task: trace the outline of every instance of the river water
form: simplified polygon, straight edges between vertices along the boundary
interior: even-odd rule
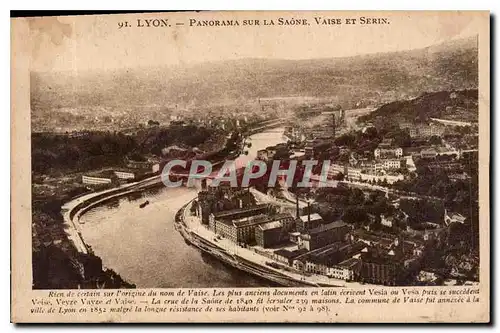
[[[180,188],[162,188],[138,195],[134,198],[128,197],[121,198],[102,206],[94,208],[81,217],[81,232],[86,243],[90,245],[96,254],[102,258],[104,267],[113,269],[127,281],[135,284],[140,288],[207,287],[252,287],[269,286],[269,282],[254,277],[229,266],[185,243],[183,238],[174,228],[174,215],[195,193],[196,189]],[[244,161],[255,157],[258,150],[283,142],[283,127],[256,134],[249,138],[252,143],[247,156],[242,155],[239,159]],[[150,201],[149,205],[141,209],[138,205],[146,200]]]

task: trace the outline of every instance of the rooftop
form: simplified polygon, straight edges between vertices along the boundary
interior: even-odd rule
[[[281,249],[273,252],[277,255],[279,255],[289,259],[292,259],[297,257],[308,252],[306,249],[300,249],[292,251],[290,251],[285,249]]]
[[[360,261],[359,259],[354,258],[350,258],[346,260],[339,263],[338,265],[341,266],[349,268],[351,268],[357,265]]]
[[[310,215],[310,220],[313,221],[319,220],[321,221],[323,220],[321,216],[319,215],[320,214],[314,213]],[[299,217],[303,222],[307,222],[309,219],[309,215],[303,215]]]
[[[217,219],[226,219],[230,218],[234,215],[241,214],[250,213],[269,208],[269,204],[259,204],[251,207],[241,208],[240,208],[214,213],[214,217]]]
[[[454,220],[463,221],[465,221],[466,217],[465,218],[462,214],[455,212],[446,212],[447,216]]]
[[[385,265],[396,264],[401,263],[402,258],[400,256],[396,255],[390,255],[378,254],[371,252],[367,252],[369,253],[362,253],[361,256],[362,261],[368,263],[372,263]]]
[[[282,222],[280,221],[271,221],[273,222],[269,222],[259,225],[259,228],[262,230],[266,230],[277,229],[282,227]]]
[[[320,233],[326,231],[343,227],[347,226],[349,225],[342,221],[338,221],[327,224],[324,224],[310,230],[309,231],[310,236],[312,234]]]
[[[227,222],[239,227],[244,226],[254,225],[256,224],[260,225],[263,224],[267,224],[271,222],[276,222],[281,223],[280,221],[285,220],[283,219],[291,218],[291,215],[285,213],[283,214],[269,215],[265,214],[261,214],[254,216],[246,217],[229,221],[227,221]]]

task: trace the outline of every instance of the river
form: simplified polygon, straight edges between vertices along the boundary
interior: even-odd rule
[[[257,278],[229,266],[185,243],[182,237],[174,228],[174,217],[176,212],[195,195],[195,189],[181,188],[162,188],[132,197],[124,197],[89,211],[81,217],[81,232],[85,241],[103,261],[103,265],[116,271],[126,280],[140,288],[210,287],[255,287],[270,286],[269,282]],[[238,158],[244,161],[255,157],[258,150],[283,142],[283,128],[278,128],[253,135],[249,138],[252,145],[248,150],[248,155],[243,155]],[[146,200],[150,201],[149,205],[141,209],[138,205]]]

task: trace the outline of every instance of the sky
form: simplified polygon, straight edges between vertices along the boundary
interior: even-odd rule
[[[193,13],[160,13],[112,15],[52,17],[23,19],[30,25],[31,69],[37,71],[73,71],[110,69],[143,66],[185,65],[207,61],[248,58],[301,59],[343,57],[369,53],[388,52],[422,48],[450,40],[476,35],[481,24],[485,23],[478,12],[297,12],[209,12]],[[225,27],[203,27],[189,26],[189,20],[238,20],[241,26]],[[345,25],[345,18],[356,18],[360,23],[360,17],[370,17],[385,18],[390,24],[374,25]],[[169,20],[170,27],[137,27],[137,19],[141,20],[142,25],[155,18]],[[281,17],[287,19],[306,19],[310,25],[288,26],[279,26],[277,20]],[[314,18],[339,18],[344,23],[340,25],[317,25]],[[243,26],[243,20],[259,20],[260,26]],[[263,26],[263,19],[268,21],[273,20],[276,26]],[[119,28],[119,24],[126,21],[130,27]]]

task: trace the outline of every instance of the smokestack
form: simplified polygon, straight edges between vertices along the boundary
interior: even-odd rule
[[[335,114],[332,114],[332,118],[333,134],[332,132],[333,138],[335,138],[336,126]]]
[[[299,199],[297,194],[296,197],[296,217],[297,219],[300,218],[299,203]]]
[[[308,227],[310,226],[311,218],[311,214],[310,203],[308,199],[307,203],[308,207]]]

